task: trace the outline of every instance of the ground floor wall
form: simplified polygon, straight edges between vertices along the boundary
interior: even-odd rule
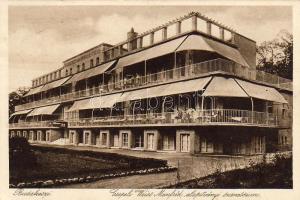
[[[197,154],[218,154],[241,155],[250,155],[276,151],[273,147],[278,144],[279,135],[285,133],[276,129],[252,127],[218,126],[210,127],[190,127],[151,127],[107,128],[92,128],[48,129],[10,130],[10,137],[19,136],[27,138],[31,142],[44,142],[49,143],[63,138],[68,141],[67,144],[74,145],[79,145],[92,146],[102,148],[116,148],[137,150],[152,151],[179,152]]]

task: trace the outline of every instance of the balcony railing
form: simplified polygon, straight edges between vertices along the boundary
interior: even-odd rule
[[[107,126],[146,125],[189,125],[240,125],[257,126],[274,127],[278,126],[277,117],[273,114],[269,113],[244,110],[222,109],[210,109],[208,110],[188,112],[187,113],[169,112],[161,113],[141,114],[120,116],[116,116],[78,119],[69,119],[69,127],[88,126]]]
[[[13,123],[9,124],[9,128],[27,128],[44,127],[52,127],[53,125],[53,121],[37,121],[33,122],[25,122]]]
[[[203,75],[215,72],[221,72],[230,74],[235,76],[240,77],[247,79],[259,81],[270,84],[276,87],[279,87],[285,89],[292,89],[292,84],[291,80],[287,79],[271,74],[265,72],[252,69],[231,61],[223,59],[216,59],[207,61],[186,66],[143,76],[134,77],[129,79],[124,79],[121,81],[87,89],[70,93],[64,94],[58,96],[40,100],[16,106],[16,111],[21,110],[52,103],[58,103],[63,101],[74,100],[84,97],[109,93],[112,92],[120,91],[132,88],[136,88],[144,86],[148,86],[157,84],[162,83],[175,81],[199,77],[203,76]]]

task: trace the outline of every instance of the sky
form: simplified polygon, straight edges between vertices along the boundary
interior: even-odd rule
[[[139,33],[143,32],[186,14],[192,11],[199,12],[224,24],[232,28],[241,34],[254,40],[259,44],[264,41],[270,40],[274,39],[280,30],[286,30],[292,34],[292,8],[287,6],[174,6],[68,6],[10,6],[8,11],[9,75],[9,92],[13,91],[22,86],[31,86],[31,80],[41,75],[62,67],[62,62],[67,59],[81,52],[97,45],[103,42],[113,44],[115,44],[125,40],[127,32],[133,27]]]

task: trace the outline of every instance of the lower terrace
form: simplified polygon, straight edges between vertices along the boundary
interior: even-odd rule
[[[249,80],[254,81],[281,89],[292,90],[292,81],[272,74],[257,70],[251,69],[229,60],[220,58],[211,60],[164,71],[143,76],[134,77],[113,83],[85,89],[48,98],[16,106],[16,111],[42,106],[58,103],[81,99],[88,97],[117,92],[122,92],[127,90],[145,87],[165,83],[207,76],[217,73],[221,73],[238,77]]]
[[[68,128],[85,127],[101,127],[134,126],[159,126],[163,125],[176,126],[194,125],[195,126],[222,125],[247,126],[270,127],[278,127],[277,115],[270,113],[245,110],[229,109],[216,109],[194,110],[192,109],[185,112],[172,112],[152,113],[144,114],[126,115],[102,117],[68,119]],[[10,124],[10,128],[22,128],[49,127],[53,126],[53,121],[42,121],[38,122],[26,122]]]

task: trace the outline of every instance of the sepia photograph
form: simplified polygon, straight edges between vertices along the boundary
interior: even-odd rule
[[[101,5],[12,4],[7,7],[8,43],[8,106],[7,133],[2,133],[7,139],[9,189],[21,192],[31,188],[46,191],[50,189],[110,189],[111,196],[131,196],[131,192],[122,194],[118,189],[144,189],[145,196],[154,189],[160,189],[161,196],[168,195],[180,196],[181,189],[215,189],[293,189],[293,64],[294,41],[293,5],[175,5],[171,4],[157,5]]]

